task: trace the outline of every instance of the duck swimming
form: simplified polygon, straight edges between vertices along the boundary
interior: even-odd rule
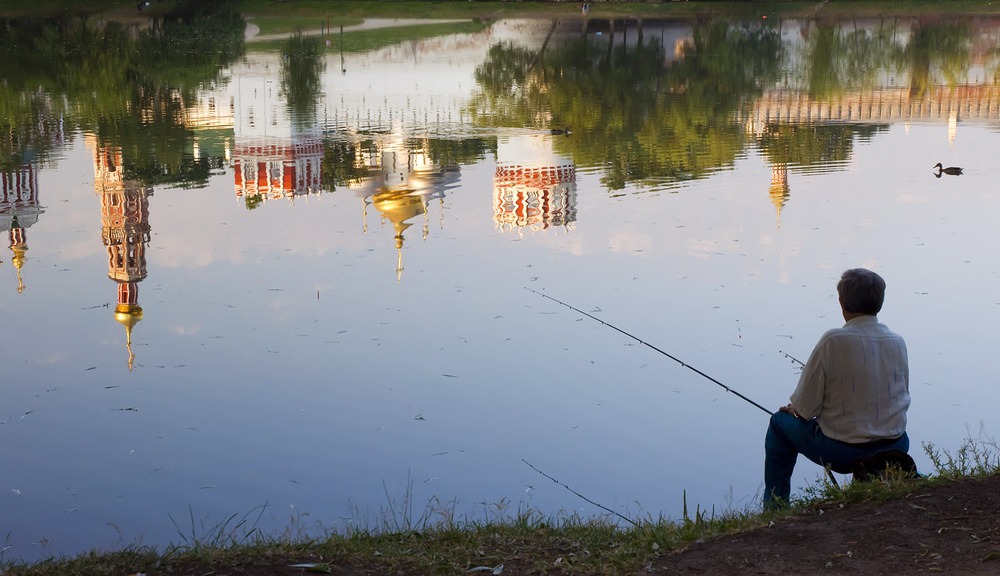
[[[549,132],[554,135],[564,135],[568,136],[568,135],[572,134],[571,130],[568,128],[564,128],[566,129],[551,129]]]
[[[941,163],[938,163],[933,167],[938,170],[936,177],[940,178],[941,174],[956,175],[962,175],[963,171],[962,167],[943,167]]]

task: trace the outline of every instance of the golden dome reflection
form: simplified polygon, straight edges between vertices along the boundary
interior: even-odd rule
[[[772,176],[769,188],[769,195],[776,210],[776,228],[781,229],[781,211],[789,199],[790,195],[787,166],[784,163],[772,165]]]
[[[24,240],[24,229],[19,228],[12,228],[10,235],[11,239],[10,250],[13,252],[12,263],[16,270],[18,283],[17,292],[22,294],[25,288],[22,276],[21,271],[27,258],[25,253],[28,249],[26,242]]]
[[[114,312],[114,317],[117,322],[125,327],[126,335],[126,348],[128,352],[128,365],[129,371],[133,370],[135,355],[132,349],[132,329],[143,317],[143,309],[138,304],[130,303],[118,303]]]
[[[392,223],[395,233],[395,246],[397,250],[397,282],[401,279],[402,269],[402,249],[404,241],[403,232],[413,224],[407,221],[426,212],[426,205],[423,197],[417,193],[409,190],[390,190],[379,191],[372,195],[372,203],[381,214],[383,218],[387,219]]]

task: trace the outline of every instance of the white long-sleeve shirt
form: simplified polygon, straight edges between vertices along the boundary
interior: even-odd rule
[[[825,436],[844,442],[859,443],[898,437],[905,432],[907,410],[910,404],[908,358],[904,340],[878,321],[876,316],[865,315],[851,319],[842,328],[832,329],[822,335],[805,365],[797,386],[790,398],[792,405],[800,416],[807,419],[816,418]]]

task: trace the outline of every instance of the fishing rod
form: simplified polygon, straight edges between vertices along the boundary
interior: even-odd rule
[[[769,415],[773,415],[773,412],[739,392],[727,386],[718,380],[663,350],[641,339],[636,336],[593,315],[544,293],[525,287],[525,289],[564,306],[584,315],[608,327],[613,329],[643,345],[673,360],[685,368],[687,368],[747,402],[763,411]]]
[[[682,366],[691,370],[738,397],[768,414],[773,415],[771,411],[744,395],[678,358],[624,330],[580,309],[546,294],[524,286],[524,288],[538,295],[553,301],[590,318],[604,325],[673,360]],[[828,476],[835,487],[840,487],[830,468],[824,466]],[[787,353],[780,351],[787,357],[801,364],[803,363]]]
[[[803,367],[806,365],[800,360],[786,352],[782,350],[779,350],[779,353],[783,354],[785,357],[793,361]]]

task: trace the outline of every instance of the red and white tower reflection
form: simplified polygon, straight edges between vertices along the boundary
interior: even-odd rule
[[[129,371],[133,368],[135,356],[132,350],[132,328],[143,318],[143,311],[138,302],[138,283],[147,276],[145,251],[150,239],[149,210],[149,198],[154,190],[138,182],[125,180],[122,170],[122,153],[119,147],[98,146],[92,137],[88,137],[88,144],[94,152],[95,190],[101,199],[102,239],[108,255],[108,276],[117,283],[117,302],[114,313],[115,320],[125,327]]]
[[[552,135],[532,135],[510,139],[498,143],[497,164],[494,180],[494,222],[502,232],[527,228],[534,230],[543,230],[554,226],[571,228],[576,219],[576,171],[572,161],[556,154],[552,149]]]
[[[237,142],[233,156],[233,164],[236,196],[258,197],[262,200],[286,198],[293,199],[297,196],[320,193],[321,189],[321,173],[323,154],[323,143],[319,137],[307,137],[293,140],[282,138],[254,138],[244,142]]]
[[[0,173],[0,231],[8,229],[9,248],[12,253],[11,260],[17,275],[17,293],[23,293],[25,286],[22,275],[22,269],[27,259],[27,228],[36,223],[43,210],[38,201],[38,177],[33,165],[27,164],[14,171]]]

